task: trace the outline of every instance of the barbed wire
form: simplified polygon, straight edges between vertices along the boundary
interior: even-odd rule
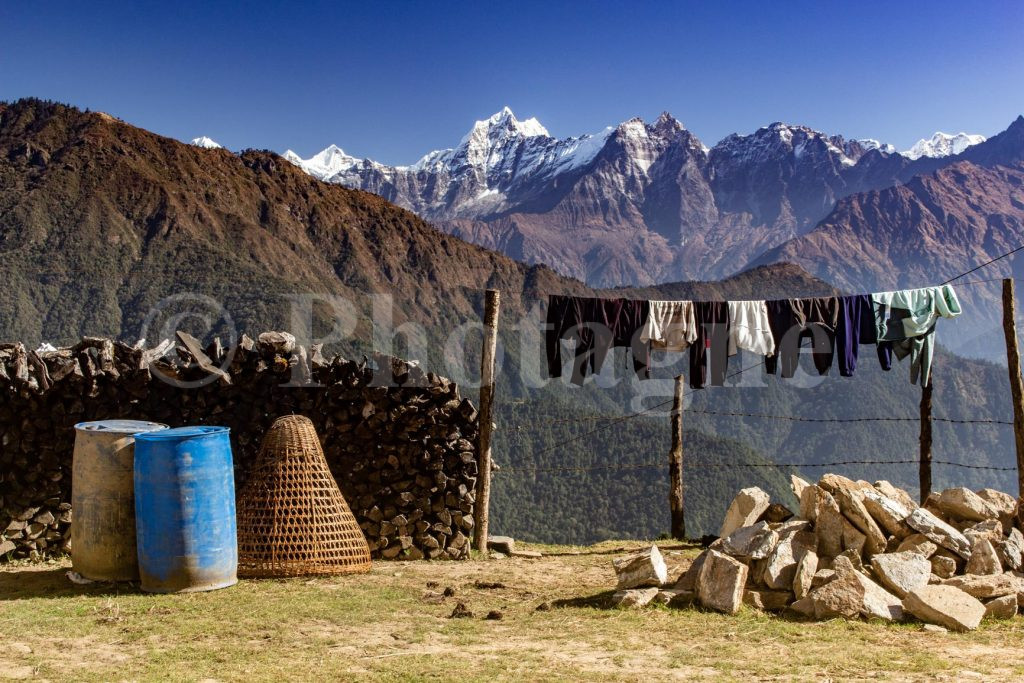
[[[737,417],[748,417],[800,422],[825,423],[888,422],[920,422],[921,417],[869,417],[847,418],[814,418],[795,416],[776,415],[760,413],[751,413],[705,410],[685,410],[684,415],[707,415]],[[931,417],[932,422],[938,422],[960,424],[986,424],[1013,425],[1013,421],[982,418],[976,419],[964,419],[940,417]],[[560,424],[611,419],[617,417],[610,415],[588,415],[575,418],[534,420],[533,423],[539,422],[551,424]],[[523,425],[512,425],[517,429],[522,429]]]
[[[821,463],[703,463],[695,469],[721,469],[744,468],[785,469],[818,468],[857,465],[902,465],[921,464],[918,460],[850,460]],[[668,462],[646,462],[644,463],[622,463],[581,467],[568,467],[500,468],[494,471],[498,474],[518,474],[544,472],[583,472],[624,469],[667,468]],[[968,469],[992,471],[1017,471],[1016,467],[1003,467],[967,464],[944,460],[931,460],[932,464]],[[691,463],[687,469],[694,468]]]

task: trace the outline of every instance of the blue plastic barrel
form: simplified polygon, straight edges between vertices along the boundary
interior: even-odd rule
[[[144,591],[160,593],[202,591],[226,587],[237,583],[237,546],[235,500],[232,457],[228,427],[182,427],[136,435],[134,474],[138,557],[141,586]]]

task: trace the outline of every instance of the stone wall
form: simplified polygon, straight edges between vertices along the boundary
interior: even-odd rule
[[[472,514],[477,466],[475,448],[478,426],[478,411],[453,382],[386,355],[357,362],[340,357],[324,358],[318,348],[298,348],[289,334],[267,333],[255,341],[244,336],[234,349],[224,349],[217,343],[203,350],[190,336],[179,332],[175,343],[147,351],[104,339],[86,338],[73,348],[50,351],[27,351],[22,344],[0,344],[0,557],[30,557],[66,551],[70,542],[72,457],[76,422],[117,418],[153,420],[173,426],[210,424],[230,427],[235,464],[236,490],[241,491],[265,431],[278,416],[294,413],[307,416],[316,424],[331,469],[360,524],[376,558],[467,558],[474,521]],[[297,386],[313,381],[320,387]]]

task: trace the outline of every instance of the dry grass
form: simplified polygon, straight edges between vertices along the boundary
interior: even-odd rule
[[[161,596],[142,594],[129,587],[75,586],[64,577],[69,563],[8,566],[0,570],[0,676],[56,680],[432,680],[555,679],[649,680],[680,678],[781,679],[1024,680],[1024,619],[988,624],[968,635],[921,632],[919,624],[891,625],[832,621],[820,624],[792,621],[748,610],[733,618],[692,609],[651,608],[636,612],[605,608],[613,578],[610,561],[628,543],[578,548],[545,548],[546,558],[460,562],[377,563],[370,575],[340,578],[246,581],[233,588],[209,593]],[[663,546],[676,573],[697,551]],[[474,618],[449,619],[456,602],[465,602]],[[501,620],[483,619],[490,610],[501,610]],[[434,597],[448,587],[455,589],[455,597]],[[550,611],[535,610],[543,601],[553,604]]]

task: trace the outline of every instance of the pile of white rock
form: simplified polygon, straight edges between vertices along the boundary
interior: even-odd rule
[[[613,561],[619,583],[613,601],[616,605],[638,607],[657,601],[675,606],[696,604],[731,615],[744,604],[766,611],[795,613],[812,619],[861,618],[901,621],[914,617],[934,627],[960,631],[975,629],[983,618],[1012,619],[1024,603],[1024,536],[1021,531],[1024,503],[1007,494],[991,489],[952,488],[930,495],[922,507],[906,492],[883,480],[872,484],[828,473],[816,485],[792,476],[792,487],[800,504],[798,515],[770,499],[767,493],[756,487],[741,490],[729,506],[719,537],[671,584],[665,563],[657,547]]]

